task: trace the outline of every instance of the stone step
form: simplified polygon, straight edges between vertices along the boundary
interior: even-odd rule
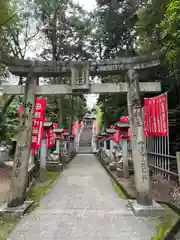
[[[78,152],[78,154],[94,154],[93,151],[85,151],[83,152]]]
[[[81,143],[83,144],[79,143],[79,145],[86,146],[91,146],[91,143]]]

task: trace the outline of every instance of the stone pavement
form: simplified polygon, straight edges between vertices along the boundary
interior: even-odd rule
[[[121,199],[113,188],[111,181],[109,177],[94,155],[85,155],[81,154],[76,156],[75,158],[58,178],[54,188],[42,199],[40,206],[34,211],[23,218],[15,229],[11,234],[9,238],[11,240],[122,240],[150,240],[156,233],[150,222],[147,218],[136,218],[127,207],[127,201]]]

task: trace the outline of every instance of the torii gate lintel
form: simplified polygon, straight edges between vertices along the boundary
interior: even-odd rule
[[[89,76],[104,76],[124,74],[125,75],[129,69],[133,69],[139,72],[146,69],[152,68],[157,68],[160,64],[160,59],[154,54],[150,56],[146,57],[123,58],[119,58],[115,60],[102,60],[98,62],[88,61],[77,62],[69,61],[64,62],[48,61],[39,61],[21,60],[11,61],[8,65],[9,70],[12,74],[20,76],[26,76],[32,75],[32,77],[52,77],[67,78],[71,80],[66,84],[52,84],[40,86],[40,85],[37,86],[35,91],[36,95],[56,95],[86,93],[84,94],[119,93],[127,93],[128,87],[127,82],[111,83],[100,83],[102,84],[94,83],[89,83]],[[140,82],[140,92],[161,92],[161,87],[160,83],[156,81],[157,82]],[[8,86],[3,86],[3,93],[7,95],[24,95],[24,86],[6,85]]]

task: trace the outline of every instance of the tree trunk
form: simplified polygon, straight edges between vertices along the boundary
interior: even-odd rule
[[[16,149],[14,162],[12,175],[9,194],[8,199],[8,207],[15,207],[23,205],[24,202],[26,198],[26,190],[28,174],[28,166],[29,162],[30,150],[32,135],[32,114],[35,104],[35,93],[36,89],[35,88],[37,84],[37,79],[34,79],[33,76],[28,76],[28,78],[26,82],[25,89],[23,108],[23,117],[21,123],[21,128],[22,130],[19,135],[17,144]]]

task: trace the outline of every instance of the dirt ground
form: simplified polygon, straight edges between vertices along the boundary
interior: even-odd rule
[[[154,200],[158,201],[162,201],[172,203],[178,207],[180,207],[180,186],[178,186],[177,182],[171,180],[167,180],[163,177],[160,175],[154,175],[151,177],[152,195]],[[128,179],[118,178],[119,181],[130,194],[134,197],[136,197],[136,193],[135,186],[134,177],[132,174]]]
[[[152,192],[153,196],[156,200],[169,202],[172,203],[173,203],[179,207],[180,207],[180,186],[178,186],[177,182],[170,180],[164,179],[162,176],[158,175],[154,175],[151,182],[152,184]]]
[[[8,164],[1,164],[0,167],[0,205],[1,205],[6,201],[8,194],[10,184],[10,180],[12,169],[12,165],[7,163]]]

